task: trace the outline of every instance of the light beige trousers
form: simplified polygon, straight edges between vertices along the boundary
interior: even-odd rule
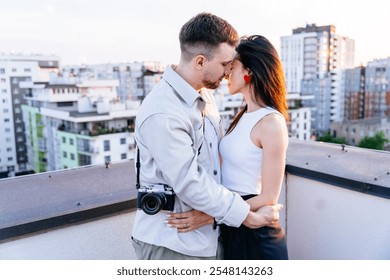
[[[165,247],[158,246],[143,242],[133,238],[132,239],[133,246],[138,259],[141,260],[218,260],[222,259],[223,253],[222,246],[219,241],[217,252],[217,255],[212,257],[201,257],[185,255],[167,248]]]

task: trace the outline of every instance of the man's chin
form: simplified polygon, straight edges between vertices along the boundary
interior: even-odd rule
[[[218,82],[210,83],[206,83],[205,86],[206,88],[211,89],[216,89],[220,86],[221,82],[222,81],[216,81]]]

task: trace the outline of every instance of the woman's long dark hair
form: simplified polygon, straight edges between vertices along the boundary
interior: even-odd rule
[[[287,93],[285,79],[282,65],[278,53],[271,43],[265,37],[258,35],[253,35],[248,37],[243,37],[236,49],[237,53],[236,59],[240,60],[245,68],[250,69],[253,75],[250,84],[254,93],[254,101],[258,104],[269,106],[275,109],[283,115],[287,122],[289,120],[287,101],[286,97]],[[247,109],[247,104],[236,116],[233,120],[227,131],[227,134],[231,132]]]

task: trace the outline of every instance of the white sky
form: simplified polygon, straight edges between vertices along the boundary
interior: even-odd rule
[[[374,59],[390,57],[390,0],[384,0],[261,0],[107,0],[0,0],[0,52],[30,53],[53,54],[61,57],[62,65],[85,63],[113,63],[139,61],[160,61],[164,63],[177,63],[179,59],[179,49],[178,34],[181,27],[188,19],[200,12],[211,12],[229,21],[241,35],[259,34],[268,38],[279,51],[280,37],[292,35],[292,29],[314,23],[318,25],[335,25],[337,34],[355,39],[355,64],[358,65]]]

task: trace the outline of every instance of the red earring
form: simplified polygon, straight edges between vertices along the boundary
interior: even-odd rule
[[[251,75],[244,75],[244,79],[246,83],[250,83],[251,79]]]

